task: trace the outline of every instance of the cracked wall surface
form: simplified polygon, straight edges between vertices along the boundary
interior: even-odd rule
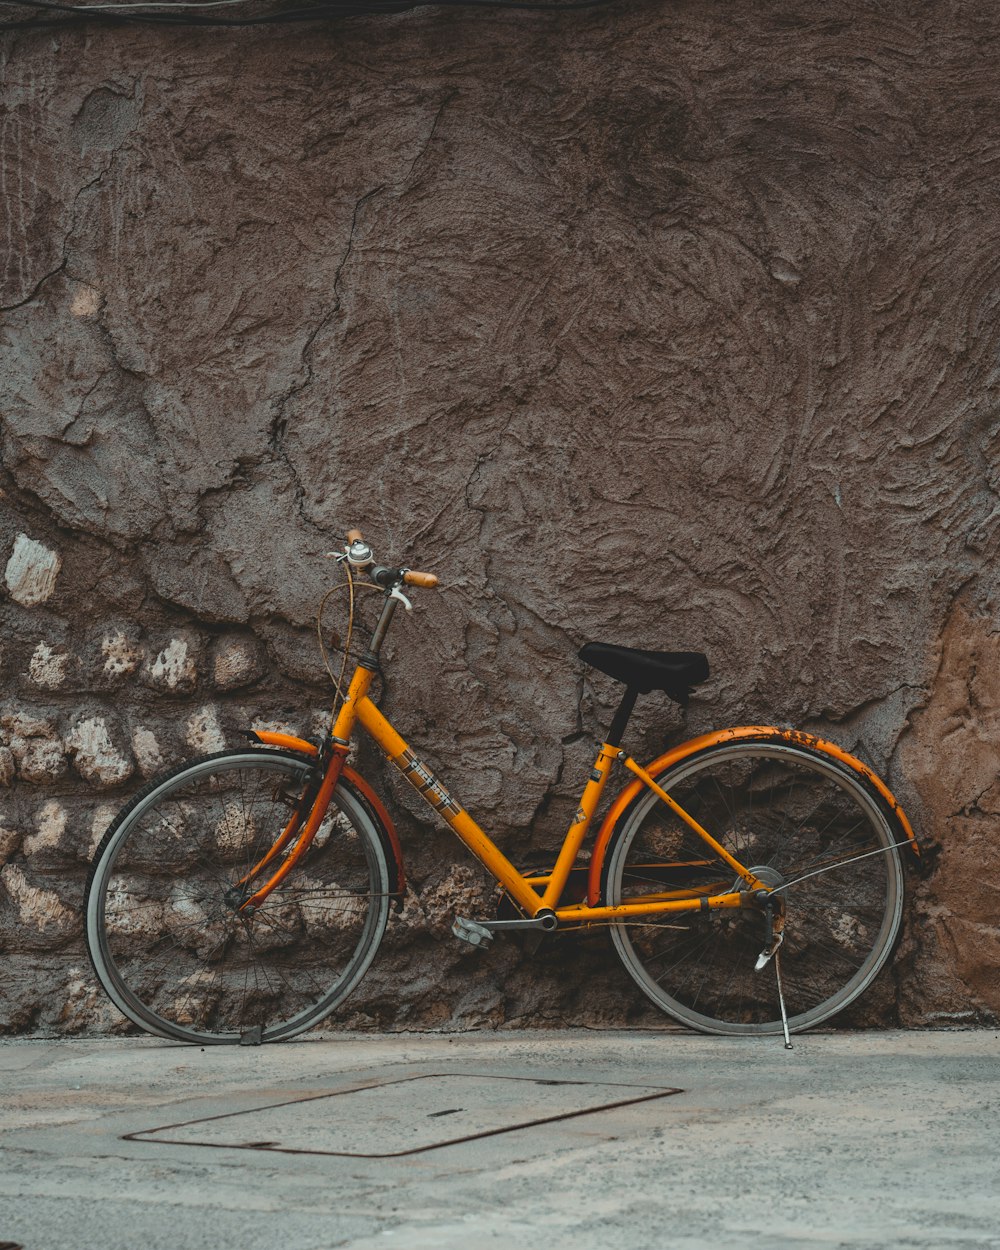
[[[992,1020],[999,1014],[996,791],[1000,285],[1000,37],[987,0],[895,6],[652,1],[565,15],[435,13],[268,31],[193,32],[97,27],[0,34],[2,216],[0,378],[0,923],[3,1030],[121,1028],[88,974],[79,915],[89,856],[117,808],[157,770],[262,723],[315,733],[330,699],[311,626],[332,568],[322,555],[355,523],[390,557],[438,572],[444,582],[391,637],[385,708],[508,853],[544,860],[571,817],[615,689],[574,658],[584,640],[707,651],[713,674],[685,715],[657,695],[644,700],[628,744],[647,758],[682,736],[735,723],[789,723],[834,738],[887,776],[931,850],[927,875],[912,879],[905,934],[893,968],[848,1022],[922,1024]],[[356,1027],[655,1021],[599,935],[555,941],[530,959],[514,942],[477,954],[449,937],[451,914],[494,905],[489,887],[461,850],[363,747],[360,760],[399,816],[413,892],[382,956],[339,1018]]]

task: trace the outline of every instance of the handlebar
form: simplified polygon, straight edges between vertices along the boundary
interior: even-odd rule
[[[401,584],[425,588],[434,588],[440,583],[436,575],[402,568],[379,567],[373,568],[370,575],[376,583],[386,589],[390,589]]]
[[[424,588],[433,588],[439,585],[439,578],[434,574],[403,568],[375,567],[370,574],[377,584],[387,589],[402,584]],[[370,545],[364,540],[361,530],[352,527],[346,534],[347,546],[345,550],[345,557],[351,567],[361,570],[369,569],[374,563],[374,555]]]

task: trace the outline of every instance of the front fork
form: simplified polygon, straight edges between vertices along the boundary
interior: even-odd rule
[[[225,900],[236,912],[249,917],[290,872],[308,849],[324,817],[341,772],[348,748],[335,743],[328,737],[324,742],[319,755],[286,826],[267,852],[240,881],[236,882],[226,894]],[[256,884],[263,871],[277,860],[291,846],[269,879],[260,884]]]

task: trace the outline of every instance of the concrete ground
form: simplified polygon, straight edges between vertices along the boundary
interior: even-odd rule
[[[815,1034],[798,1037],[790,1053],[776,1040],[729,1040],[666,1032],[557,1031],[438,1035],[316,1035],[275,1047],[198,1049],[143,1039],[83,1041],[11,1040],[0,1043],[3,1137],[0,1149],[0,1238],[32,1250],[331,1250],[340,1246],[446,1250],[501,1246],[636,1250],[703,1247],[1000,1248],[1000,1040],[990,1032]]]

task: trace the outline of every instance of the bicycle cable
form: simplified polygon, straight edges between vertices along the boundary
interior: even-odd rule
[[[893,842],[886,846],[825,865],[813,871],[793,878],[780,885],[767,889],[767,894],[779,893],[810,878],[820,875],[873,856],[887,854],[893,850],[904,847],[912,847],[913,843],[909,838],[899,842]]]
[[[317,613],[317,636],[323,662],[334,688],[335,697],[331,713],[331,724],[335,719],[340,706],[345,700],[343,685],[347,667],[349,662],[355,615],[355,589],[368,589],[381,591],[383,588],[374,583],[355,581],[349,565],[345,564],[346,580],[330,588],[320,602]],[[348,624],[343,647],[334,642],[335,649],[342,651],[343,657],[339,676],[335,676],[332,668],[328,651],[324,641],[322,623],[325,606],[331,597],[346,588],[349,590]]]

